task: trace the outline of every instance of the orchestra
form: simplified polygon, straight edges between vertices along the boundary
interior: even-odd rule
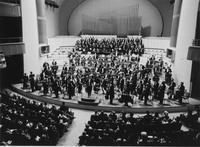
[[[140,64],[140,54],[124,52],[123,53],[118,50],[113,49],[111,52],[105,54],[94,51],[93,54],[84,54],[79,50],[84,48],[85,45],[93,50],[100,43],[104,44],[101,46],[109,46],[116,48],[115,43],[120,48],[121,44],[129,46],[133,41],[136,47],[143,42],[139,39],[123,39],[104,39],[100,41],[93,38],[88,39],[82,39],[77,41],[76,50],[74,50],[68,54],[69,64],[65,64],[62,68],[61,75],[58,74],[58,66],[55,60],[52,61],[51,65],[46,62],[43,65],[43,69],[40,75],[35,80],[35,75],[31,72],[29,76],[30,85],[32,92],[36,90],[39,84],[45,96],[49,93],[57,98],[63,93],[63,99],[67,93],[68,99],[72,99],[77,94],[82,94],[84,89],[89,99],[93,92],[98,95],[100,93],[104,94],[106,100],[110,99],[110,104],[113,104],[113,100],[116,98],[119,102],[124,103],[127,107],[128,103],[133,104],[133,100],[136,96],[139,101],[144,101],[144,105],[148,105],[148,101],[158,100],[162,106],[166,92],[169,99],[178,99],[181,105],[185,91],[183,82],[175,92],[176,83],[174,81],[171,75],[172,70],[170,66],[164,63],[162,57],[158,58],[156,55],[152,55],[147,58],[146,64]],[[27,87],[27,77],[24,73],[23,82],[23,87]],[[161,74],[165,75],[165,79],[161,80],[160,79]]]

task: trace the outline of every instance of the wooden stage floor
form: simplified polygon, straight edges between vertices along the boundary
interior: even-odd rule
[[[141,113],[145,113],[146,111],[155,112],[161,112],[165,111],[172,112],[184,112],[191,108],[193,108],[196,106],[200,106],[200,100],[199,100],[192,98],[189,99],[189,103],[184,103],[180,105],[177,101],[171,100],[164,100],[164,104],[162,105],[159,104],[159,101],[155,100],[152,102],[149,101],[147,106],[143,104],[145,102],[138,100],[136,97],[134,105],[130,104],[128,105],[130,106],[123,106],[125,105],[121,103],[120,104],[116,98],[113,103],[113,105],[109,105],[109,100],[104,99],[105,95],[100,93],[101,94],[92,94],[91,98],[95,98],[99,101],[99,105],[98,106],[94,106],[78,104],[78,100],[79,100],[84,97],[85,98],[87,97],[86,93],[84,93],[80,95],[76,94],[70,101],[67,96],[60,94],[59,98],[55,98],[54,96],[50,96],[50,95],[45,96],[41,93],[39,91],[33,92],[27,91],[29,90],[24,90],[21,88],[23,84],[13,84],[12,86],[12,90],[17,93],[28,98],[39,101],[43,102],[52,103],[50,104],[61,105],[63,101],[64,103],[65,101],[65,105],[71,108],[89,110],[96,111],[94,110],[105,111],[128,112]]]

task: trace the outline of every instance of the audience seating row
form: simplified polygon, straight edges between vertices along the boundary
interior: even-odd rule
[[[108,114],[103,112],[96,112],[92,116],[85,129],[83,133],[79,138],[79,145],[104,146],[121,146],[144,145],[200,145],[200,130],[196,131],[192,130],[186,131],[181,129],[182,127],[182,120],[179,116],[175,118],[171,119],[166,111],[161,116],[156,112],[154,116],[148,112],[144,116],[140,116],[134,117],[133,113],[127,114],[129,113],[122,113],[118,114],[114,112]],[[184,117],[190,119],[186,116]]]
[[[7,93],[2,93],[0,96],[1,101],[0,106],[1,113],[0,130],[0,144],[3,145],[56,145],[60,137],[65,133],[72,122],[74,118],[74,114],[64,104],[59,107],[45,103],[41,103],[27,99],[23,97],[16,95],[11,95]]]

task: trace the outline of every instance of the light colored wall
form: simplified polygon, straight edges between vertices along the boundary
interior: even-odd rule
[[[37,17],[36,8],[36,4],[35,0],[23,0],[21,1],[22,17],[23,37],[23,40],[25,44],[24,64],[24,72],[26,73],[30,73],[30,71],[31,71],[36,74],[39,74],[41,70],[42,64],[45,59],[45,57],[40,57],[39,52],[38,30]]]
[[[72,12],[78,5],[84,1],[85,0],[64,0],[62,4],[60,5],[59,14],[59,35],[69,35],[68,30],[68,20]]]
[[[83,14],[94,17],[97,17],[103,13],[119,10],[130,6],[133,5],[139,4],[139,16],[142,16],[142,27],[151,26],[151,36],[157,36],[161,34],[162,28],[162,19],[158,9],[147,0],[86,0],[77,7],[73,12],[70,17],[68,25],[69,34],[74,35],[80,34],[79,33],[82,28],[81,26],[82,24],[82,20],[81,18]],[[124,15],[128,15],[129,17],[129,14],[121,14]],[[124,13],[123,11],[120,13]]]
[[[47,25],[47,37],[54,37],[62,34],[60,34],[60,28],[61,30],[60,26],[64,25],[62,26],[66,25],[61,23],[61,25],[59,21],[60,15],[60,10],[62,6],[63,2],[63,0],[57,0],[56,1],[57,5],[58,3],[59,8],[54,8],[47,5],[46,4],[44,8],[45,10],[45,14]],[[68,9],[72,9],[69,7],[65,8]],[[65,1],[67,0],[64,0]]]
[[[31,0],[27,1],[22,0],[21,2],[22,14],[23,33],[23,40],[25,44],[24,64],[24,72],[28,73],[31,71],[35,72],[34,73],[39,71],[37,67],[38,67],[39,63],[39,59],[38,42],[38,36],[37,23],[36,4],[35,0]]]
[[[47,36],[49,37],[53,37],[59,35],[59,8],[55,9],[57,8],[53,8],[46,5],[45,7],[45,11],[47,24]]]
[[[143,43],[145,48],[153,48],[157,49],[155,48],[161,49],[165,49],[169,48],[170,40],[170,38],[168,37],[146,37],[144,38],[143,39]]]
[[[56,36],[58,32],[59,35],[69,35],[68,28],[68,22],[72,12],[82,3],[86,0],[57,0],[56,2],[58,3],[60,7],[55,11],[60,11],[57,13],[59,13],[58,15],[54,13],[51,13],[47,12],[48,18],[52,18],[55,20],[53,23],[51,20],[47,20],[47,23],[52,23],[55,25],[50,24],[46,24],[48,25],[48,36],[51,37]],[[163,37],[169,37],[170,35],[172,18],[173,10],[173,5],[170,5],[169,0],[149,0],[149,2],[151,2],[159,10],[162,17],[163,17],[164,23],[163,33]],[[58,24],[58,27],[56,28],[51,26],[57,26]],[[50,16],[50,14],[53,15],[55,16]],[[55,21],[59,22],[57,23],[55,23]],[[124,3],[124,0],[121,2]],[[53,31],[55,33],[52,33]],[[56,31],[54,30],[57,29]],[[52,32],[50,32],[51,30]],[[58,21],[57,20],[58,18]]]
[[[192,43],[193,38],[194,40],[195,35],[195,31],[197,18],[198,4],[199,0],[183,0],[179,24],[178,34],[177,38],[176,53],[174,67],[174,76],[176,80],[178,83],[183,82],[184,82],[187,90],[191,89],[190,88],[191,69],[192,65],[192,61],[187,60],[188,48]]]
[[[164,24],[163,33],[163,37],[168,37],[170,36],[172,21],[173,15],[173,11],[174,5],[172,4],[170,4],[169,0],[148,0],[157,7],[160,12],[162,16]]]

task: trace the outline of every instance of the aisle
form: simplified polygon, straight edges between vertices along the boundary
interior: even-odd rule
[[[89,120],[92,113],[95,113],[91,111],[80,110],[76,109],[72,109],[72,110],[74,113],[75,118],[72,123],[70,127],[69,128],[68,132],[66,132],[63,136],[58,142],[57,146],[77,146],[77,145],[79,141],[79,136],[82,135],[83,130],[84,132],[85,125]]]

